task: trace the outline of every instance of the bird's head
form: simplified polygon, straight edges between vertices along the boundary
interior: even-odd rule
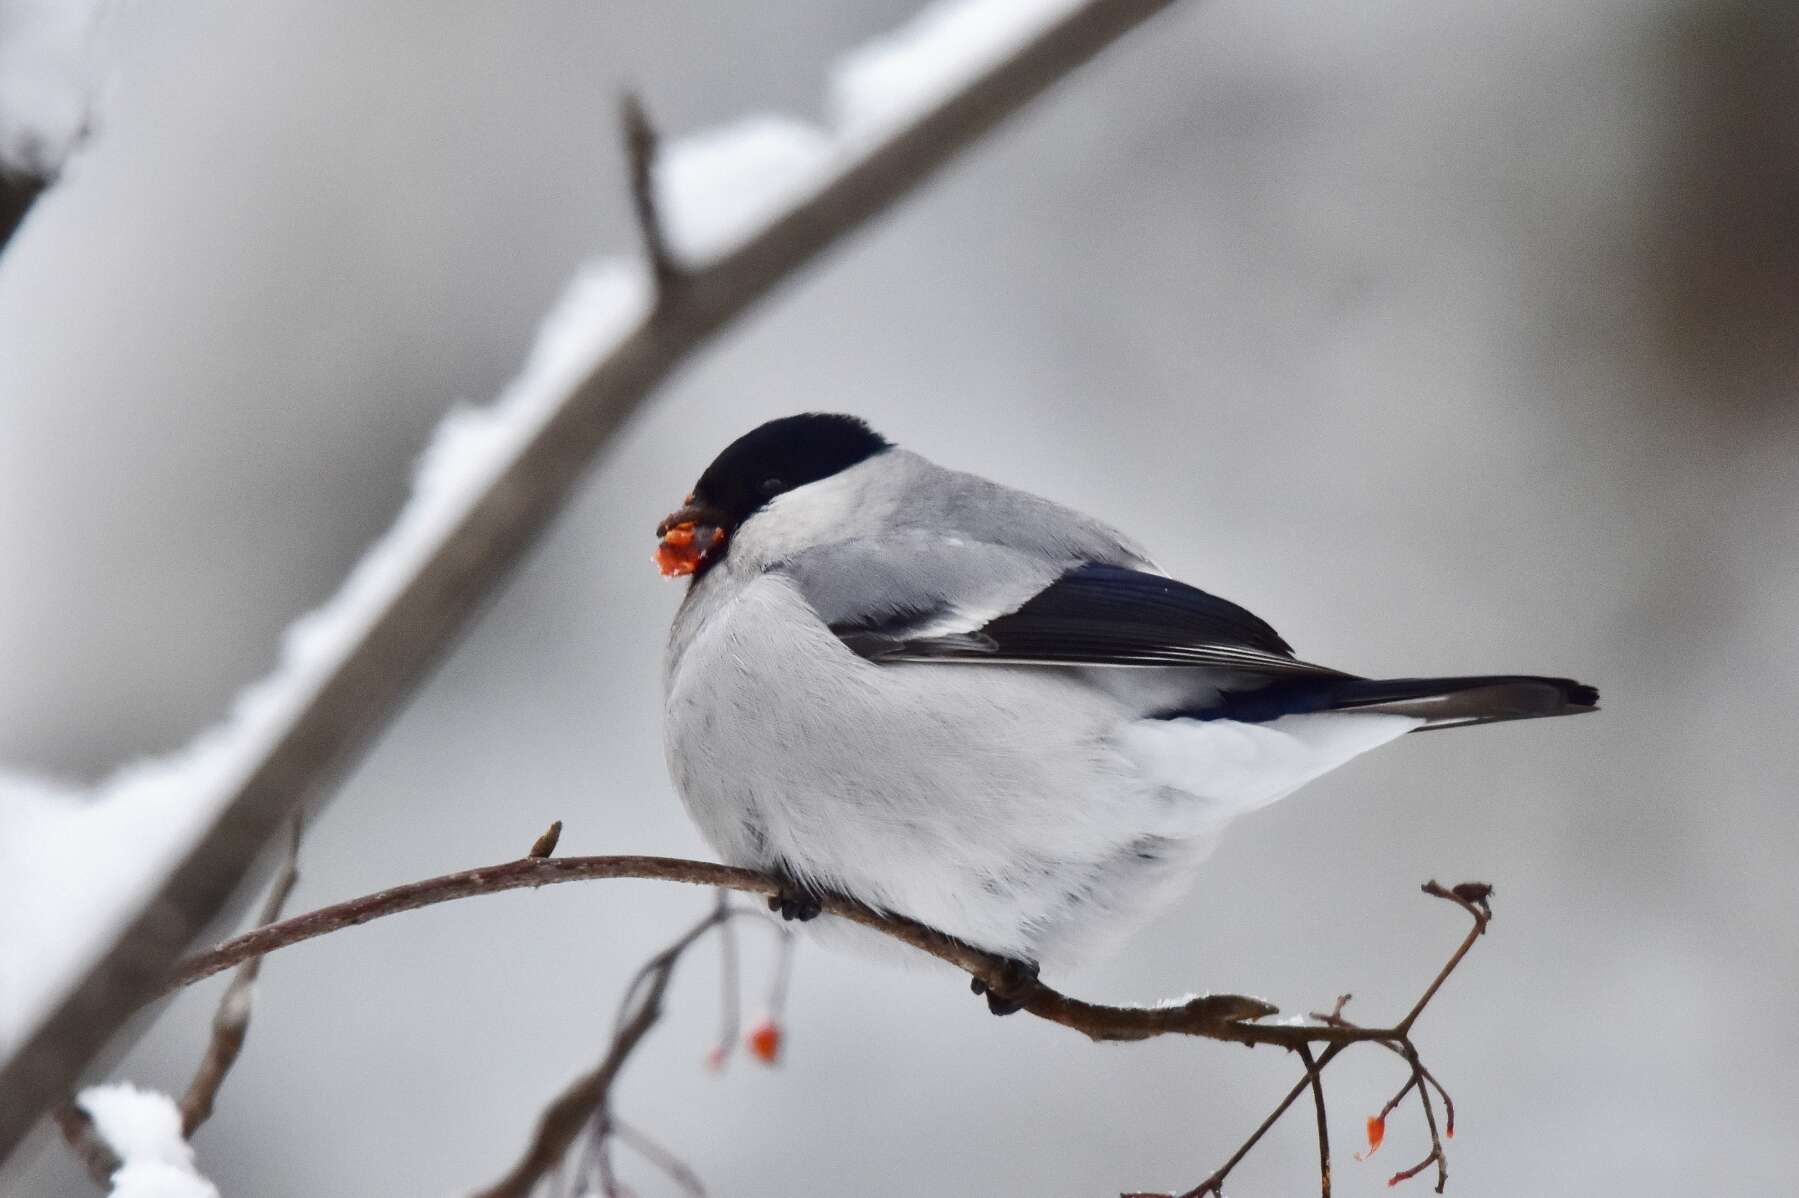
[[[736,530],[775,498],[799,487],[831,477],[889,448],[891,444],[857,417],[839,414],[807,413],[769,421],[737,439],[712,460],[681,507],[656,526],[660,544],[653,558],[665,577],[698,576],[723,557]]]

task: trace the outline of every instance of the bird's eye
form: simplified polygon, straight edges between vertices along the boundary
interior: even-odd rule
[[[783,480],[777,477],[771,477],[763,480],[760,485],[761,492],[766,496],[774,496],[785,490],[785,484]]]

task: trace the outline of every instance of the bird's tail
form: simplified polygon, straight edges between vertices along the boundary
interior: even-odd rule
[[[1587,713],[1598,709],[1598,689],[1569,679],[1522,675],[1479,676],[1374,680],[1350,677],[1308,678],[1277,682],[1259,690],[1228,694],[1204,716],[1257,723],[1291,714],[1338,711],[1396,714],[1427,720],[1420,731],[1523,719]]]

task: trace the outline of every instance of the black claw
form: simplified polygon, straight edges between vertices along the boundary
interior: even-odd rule
[[[986,997],[988,1007],[991,1013],[996,1016],[1005,1016],[1013,1014],[1022,1009],[1022,1004],[1005,1000],[990,992]]]
[[[1023,1009],[1022,999],[1027,991],[1037,984],[1040,968],[1035,962],[1010,959],[1005,962],[1000,987],[989,987],[981,978],[971,978],[970,989],[977,995],[984,995],[991,1013],[997,1016],[1006,1016]]]
[[[823,910],[819,896],[808,891],[796,883],[788,882],[781,894],[770,896],[767,900],[769,911],[779,912],[784,921],[808,921],[820,915]]]

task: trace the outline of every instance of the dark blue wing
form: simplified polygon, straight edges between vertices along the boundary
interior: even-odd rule
[[[1115,565],[1086,564],[1067,571],[1017,609],[969,631],[912,638],[907,631],[930,623],[934,613],[909,611],[880,622],[833,625],[833,630],[852,648],[871,660],[1108,666],[1180,666],[1235,670],[1268,675],[1335,675],[1339,672],[1296,660],[1289,645],[1267,623],[1240,606],[1164,576]]]

